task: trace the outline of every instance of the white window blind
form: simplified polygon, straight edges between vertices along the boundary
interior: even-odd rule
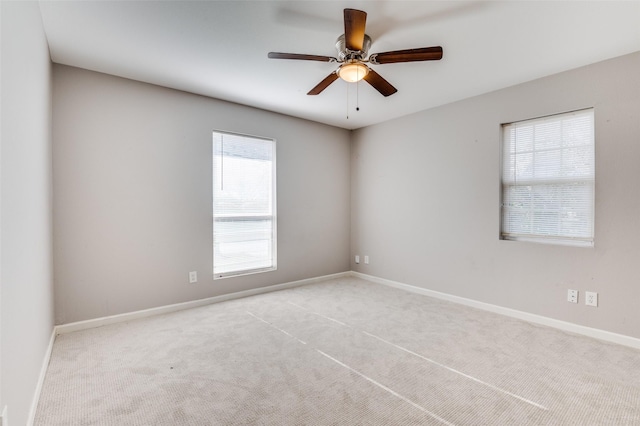
[[[214,278],[272,270],[276,269],[276,221],[275,174],[275,140],[265,139],[227,133],[214,132],[213,137],[213,268]]]
[[[594,234],[594,199],[595,177],[594,120],[593,109],[579,111],[507,124],[503,125],[502,211],[501,234],[503,239],[536,241],[563,244],[593,246]]]

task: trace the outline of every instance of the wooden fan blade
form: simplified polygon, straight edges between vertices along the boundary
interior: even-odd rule
[[[306,60],[326,62],[337,62],[337,59],[333,57],[323,56],[318,55],[296,54],[290,53],[272,52],[268,52],[268,58],[273,59],[285,59],[302,60]]]
[[[336,71],[335,71],[329,75],[324,79],[317,85],[306,94],[308,95],[318,95],[324,90],[332,83],[339,78]]]
[[[439,45],[434,47],[430,47],[402,50],[378,53],[370,55],[369,62],[376,64],[381,64],[420,61],[439,60],[443,57],[443,49]]]
[[[397,92],[397,89],[393,86],[381,76],[373,70],[371,68],[366,76],[365,74],[364,80],[368,82],[372,86],[384,96],[387,97]]]
[[[344,9],[345,43],[346,48],[353,51],[359,51],[363,49],[367,14],[363,11],[352,9]]]

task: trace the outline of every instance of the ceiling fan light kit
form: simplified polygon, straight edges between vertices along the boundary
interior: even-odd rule
[[[392,63],[438,60],[442,59],[443,49],[439,46],[375,53],[367,57],[372,40],[365,32],[367,14],[363,11],[352,9],[344,9],[344,22],[345,32],[337,40],[335,45],[338,52],[338,58],[326,56],[316,55],[269,52],[268,57],[272,59],[282,59],[309,60],[341,64],[338,69],[334,71],[326,77],[317,85],[306,94],[311,95],[318,95],[332,83],[339,78],[351,83],[359,81],[363,79],[385,97],[397,92],[397,89],[376,72],[367,66],[366,63],[377,65]]]
[[[353,83],[361,80],[368,74],[369,70],[367,66],[360,62],[356,61],[354,61],[341,65],[337,72],[340,78],[347,82]]]

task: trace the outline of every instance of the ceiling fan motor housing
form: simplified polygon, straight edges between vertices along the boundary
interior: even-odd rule
[[[354,59],[359,60],[364,60],[367,55],[372,42],[370,37],[365,34],[363,44],[362,50],[356,51],[352,51],[346,48],[345,37],[343,33],[337,40],[335,46],[338,53],[338,58],[340,62],[342,62]]]

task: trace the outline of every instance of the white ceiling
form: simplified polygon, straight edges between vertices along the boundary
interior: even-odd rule
[[[84,68],[269,110],[349,129],[358,128],[577,67],[640,50],[640,1],[504,1],[389,1],[40,1],[44,26],[53,62]],[[442,61],[378,65],[371,66],[399,90],[386,99],[365,82],[350,84],[338,80],[317,96],[307,96],[307,92],[336,68],[335,64],[317,62],[267,59],[268,51],[336,56],[335,40],[344,30],[342,12],[347,7],[367,11],[367,33],[374,39],[369,53],[441,45],[445,51]]]

